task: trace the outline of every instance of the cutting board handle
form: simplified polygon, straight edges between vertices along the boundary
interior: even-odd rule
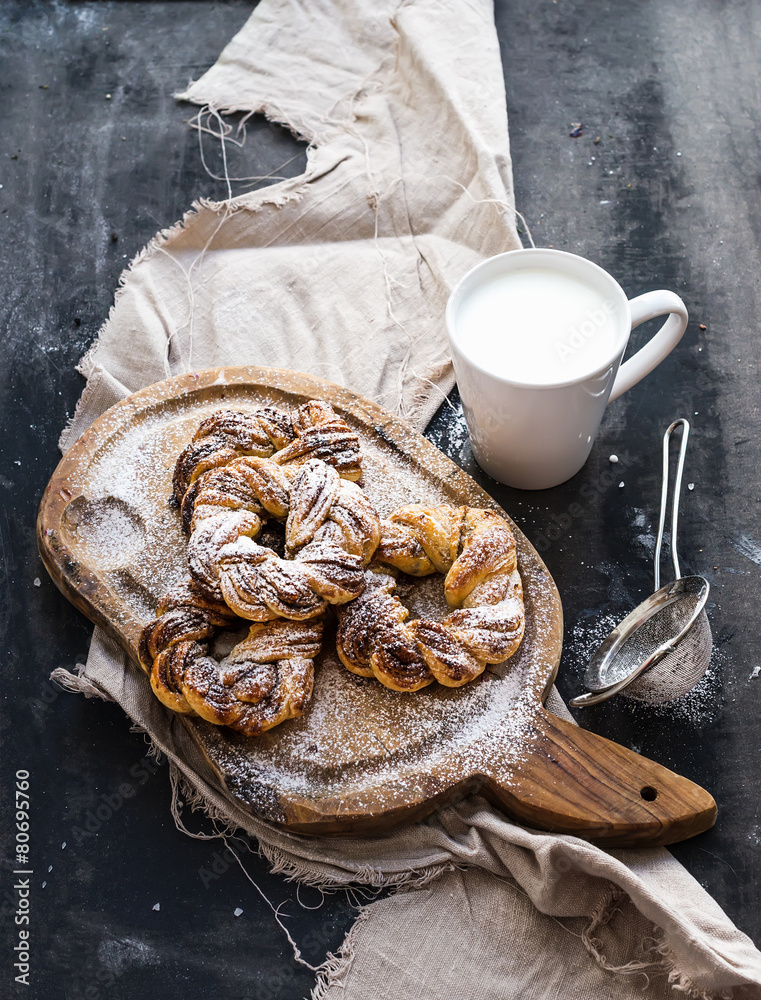
[[[713,797],[700,786],[639,754],[560,718],[541,707],[529,732],[520,764],[509,782],[491,781],[485,791],[518,820],[549,831],[571,834],[612,846],[653,846],[674,843],[708,830],[715,822],[717,810]]]

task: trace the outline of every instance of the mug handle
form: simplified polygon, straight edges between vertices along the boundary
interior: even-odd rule
[[[681,298],[673,292],[666,290],[653,290],[630,300],[632,330],[644,322],[661,315],[670,314],[668,319],[650,341],[620,366],[608,402],[613,401],[636,384],[653,370],[674,348],[682,337],[686,329],[688,320],[688,312]]]

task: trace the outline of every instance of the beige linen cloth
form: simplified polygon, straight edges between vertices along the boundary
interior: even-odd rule
[[[444,303],[454,282],[481,257],[517,247],[501,60],[489,0],[263,0],[213,68],[181,97],[219,111],[261,111],[311,142],[304,175],[222,203],[200,202],[176,228],[158,235],[126,272],[111,315],[81,367],[88,384],[61,445],[65,449],[112,402],[165,376],[215,365],[253,363],[300,369],[340,382],[401,413],[422,429],[453,381],[442,322]],[[177,822],[181,801],[203,806],[222,828],[248,830],[277,870],[318,886],[397,886],[399,892],[364,906],[343,947],[321,968],[314,996],[346,1000],[393,997],[440,998],[662,998],[676,990],[693,997],[761,997],[761,955],[687,872],[663,849],[603,851],[577,838],[536,832],[511,823],[480,798],[469,797],[418,824],[370,839],[310,839],[285,833],[245,814],[228,798],[176,718],[153,698],[142,674],[97,628],[87,665],[79,677],[60,670],[53,675],[69,689],[117,700],[171,761]],[[565,708],[553,693],[555,712]]]

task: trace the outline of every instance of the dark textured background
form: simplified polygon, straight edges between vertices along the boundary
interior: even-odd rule
[[[5,654],[2,665],[3,921],[0,997],[21,993],[12,981],[8,914],[13,816],[7,804],[17,768],[32,772],[33,997],[289,998],[309,993],[313,976],[295,963],[270,910],[217,841],[190,840],[173,828],[167,770],[145,759],[146,746],[115,706],[58,692],[46,680],[52,668],[85,659],[91,627],[59,594],[41,567],[34,540],[35,507],[58,460],[56,440],[83,387],[74,367],[108,312],[121,269],[158,229],[175,221],[197,196],[224,197],[225,189],[201,168],[197,134],[185,125],[195,110],[175,104],[170,93],[207,69],[253,7],[251,2],[49,2],[5,0],[0,4],[0,56],[4,126],[0,135],[0,263],[2,278],[2,456],[4,597],[0,606]],[[626,4],[541,0],[502,0],[496,13],[504,60],[517,199],[537,241],[587,255],[615,274],[629,294],[666,286],[682,294],[693,317],[682,345],[654,374],[611,407],[587,467],[569,484],[537,495],[500,488],[475,469],[460,417],[443,407],[428,434],[489,489],[541,549],[565,601],[566,646],[559,684],[566,697],[579,690],[579,676],[596,636],[651,591],[652,516],[659,497],[659,436],[674,416],[686,415],[695,425],[686,475],[682,551],[687,570],[704,573],[712,583],[711,617],[716,648],[710,675],[689,699],[653,713],[620,698],[579,715],[582,724],[626,744],[706,785],[720,804],[716,828],[673,851],[754,941],[761,939],[759,776],[761,678],[755,679],[761,531],[758,525],[759,196],[759,48],[761,8],[751,2],[633,0]],[[295,890],[249,853],[245,866],[282,914],[313,965],[339,945],[353,915],[343,896],[331,896],[314,912],[299,907]],[[281,129],[260,120],[249,123],[248,143],[233,159],[232,172],[242,176],[284,173],[301,171],[304,149]],[[220,151],[208,139],[207,161],[218,173]],[[570,139],[570,123],[581,121],[584,135]],[[318,894],[302,889],[301,900],[315,906]],[[624,459],[609,476],[612,451]]]

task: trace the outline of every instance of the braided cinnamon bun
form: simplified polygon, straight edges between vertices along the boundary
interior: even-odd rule
[[[177,459],[173,483],[175,500],[181,504],[183,525],[190,534],[187,553],[191,577],[158,605],[157,618],[142,630],[139,653],[156,695],[167,707],[253,736],[302,713],[311,696],[314,675],[313,660],[320,649],[325,607],[351,600],[364,588],[364,572],[381,538],[379,517],[355,481],[362,474],[358,438],[326,402],[310,401],[290,416],[266,407],[252,413],[219,410],[201,424],[192,442]],[[209,644],[218,630],[242,624],[241,618],[253,622],[246,637],[220,662],[210,655]],[[258,541],[267,518],[285,523],[284,556]]]
[[[221,468],[244,456],[272,458],[279,465],[299,464],[315,457],[335,466],[342,478],[355,481],[361,477],[361,457],[358,437],[335,412],[330,404],[319,400],[311,400],[300,407],[292,415],[267,407],[252,411],[221,410],[214,413],[200,424],[191,443],[178,458],[173,476],[173,494],[177,504],[182,504],[193,485],[204,473]],[[187,530],[192,513],[193,503],[192,497],[183,513],[183,523]]]
[[[281,469],[266,459],[246,458],[237,461],[223,470],[225,477],[237,476],[233,493],[223,492],[219,471],[207,474],[197,494],[188,547],[189,569],[203,591],[214,599],[222,598],[236,615],[257,622],[281,617],[299,621],[320,615],[328,604],[342,604],[356,597],[364,588],[364,570],[375,552],[381,533],[378,515],[359,487],[340,478],[336,469],[315,458],[296,468]],[[265,515],[285,517],[285,559],[255,542]]]
[[[478,677],[488,664],[500,663],[512,656],[521,642],[525,622],[520,575],[517,568],[515,540],[507,522],[491,510],[443,505],[432,507],[417,504],[401,508],[381,523],[381,538],[374,565],[365,575],[365,591],[352,603],[340,609],[336,652],[347,669],[364,676],[374,676],[391,690],[416,691],[435,681],[450,687],[460,686]],[[449,606],[456,609],[440,622],[423,618],[408,623],[409,611],[394,593],[396,580],[382,565],[416,576],[445,572],[444,591]]]
[[[158,605],[158,618],[143,629],[139,647],[141,665],[149,675],[152,689],[162,703],[179,714],[197,715],[216,725],[226,725],[249,736],[257,735],[287,719],[300,716],[311,697],[314,674],[313,661],[321,647],[323,621],[289,622],[278,620],[252,625],[246,638],[235,646],[228,656],[219,661],[209,655],[209,643],[218,629],[239,623],[224,603],[209,600],[191,579],[185,581]]]

